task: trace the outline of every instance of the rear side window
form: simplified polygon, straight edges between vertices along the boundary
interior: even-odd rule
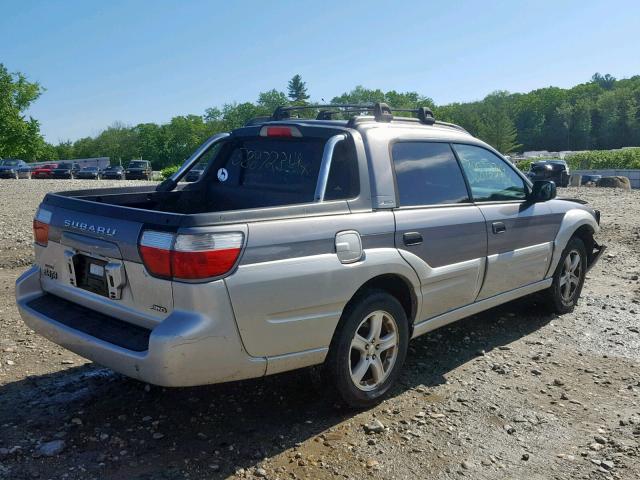
[[[221,166],[213,175],[214,181],[226,185],[230,185],[242,188],[278,192],[290,197],[288,203],[303,203],[313,201],[321,162],[326,139],[318,138],[279,138],[251,137],[234,140],[225,146],[221,152],[221,161],[216,163]],[[340,142],[335,148],[325,196],[326,200],[346,199],[356,197],[359,191],[357,161],[352,147],[347,142]]]
[[[400,206],[412,206],[462,203],[468,202],[468,193],[461,171],[449,144],[445,143],[413,142],[398,142],[393,145],[392,154],[395,170],[399,196]]]
[[[467,177],[474,200],[478,202],[487,201],[505,201],[522,200],[526,198],[526,192],[524,180],[502,159],[490,151],[480,147],[470,145],[456,144],[454,147]]]

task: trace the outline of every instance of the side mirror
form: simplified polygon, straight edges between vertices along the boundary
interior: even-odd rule
[[[543,180],[539,180],[534,182],[529,198],[530,201],[535,203],[540,202],[544,202],[552,199],[556,197],[556,184],[552,181]]]

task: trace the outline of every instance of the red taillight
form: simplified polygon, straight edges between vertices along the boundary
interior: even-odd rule
[[[173,233],[150,231],[145,231],[141,237],[139,246],[141,257],[148,271],[154,275],[165,277],[171,277],[171,250],[174,239]]]
[[[42,246],[47,246],[48,242],[48,231],[49,225],[34,219],[33,222],[33,226],[34,242]]]
[[[199,279],[219,276],[229,271],[234,264],[240,252],[240,248],[233,249],[199,252],[172,252],[172,263],[173,275],[175,278],[188,279]]]
[[[34,240],[36,244],[46,247],[48,243],[48,236],[49,224],[52,216],[51,212],[43,208],[39,208],[33,221],[33,228]]]
[[[225,233],[182,234],[176,236],[172,234],[163,232],[145,231],[140,239],[140,251],[142,259],[146,267],[152,274],[164,277],[171,277],[176,279],[193,280],[216,277],[227,273],[234,265],[240,253],[244,237],[241,232]]]

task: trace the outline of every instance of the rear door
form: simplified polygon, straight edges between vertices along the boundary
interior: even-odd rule
[[[487,245],[487,236],[484,218],[479,208],[471,202],[460,167],[449,144],[445,143],[409,140],[396,142],[392,146],[391,152],[395,172],[398,207],[394,212],[396,223],[395,244],[401,254],[415,270],[420,280],[423,299],[423,307],[417,320],[423,320],[471,303],[475,300],[482,283]]]
[[[474,202],[480,209],[486,220],[488,240],[487,265],[485,280],[477,300],[493,296],[543,279],[548,268],[559,223],[546,203],[531,203],[526,201],[527,187],[524,180],[509,163],[488,149],[476,145],[457,144],[453,146],[465,173]]]

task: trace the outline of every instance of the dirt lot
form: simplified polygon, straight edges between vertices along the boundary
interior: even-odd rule
[[[121,479],[296,478],[563,479],[640,478],[640,193],[588,188],[561,190],[560,195],[584,198],[603,211],[601,241],[610,246],[600,264],[590,272],[579,308],[561,318],[547,313],[535,298],[519,300],[414,340],[401,381],[388,400],[368,412],[350,412],[326,400],[312,370],[238,383],[187,389],[149,387],[94,365],[33,334],[21,321],[13,303],[14,280],[31,261],[31,221],[36,205],[47,190],[72,188],[68,181],[0,181],[0,478]],[[366,434],[364,425],[375,427],[379,432]]]

